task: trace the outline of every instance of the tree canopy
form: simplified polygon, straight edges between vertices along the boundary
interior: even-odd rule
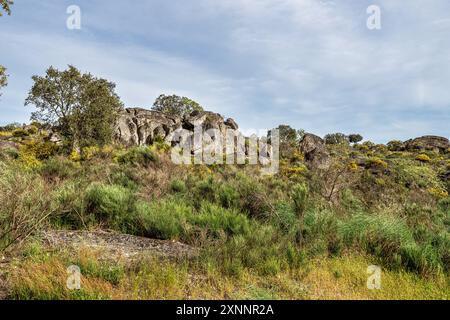
[[[354,144],[361,142],[363,140],[363,136],[359,134],[350,134],[348,137],[349,142],[352,143],[356,143]]]
[[[115,91],[115,84],[104,79],[94,77],[91,73],[83,74],[73,66],[69,66],[67,70],[61,71],[52,67],[47,70],[45,76],[32,76],[34,83],[25,102],[25,105],[34,105],[38,110],[32,114],[32,119],[57,128],[60,133],[65,137],[72,147],[95,145],[103,145],[111,141],[115,124],[123,105]]]
[[[2,16],[2,9],[4,11],[9,15],[11,14],[10,6],[14,3],[13,2],[12,0],[0,0],[0,4],[1,8],[0,12],[0,16]]]
[[[345,144],[349,144],[349,137],[346,135],[342,133],[331,133],[333,134],[328,134],[324,137],[325,143],[330,145]]]
[[[294,155],[298,148],[299,143],[305,134],[304,130],[297,130],[288,125],[281,125],[276,129],[278,129],[280,141],[280,154],[281,158],[290,158]],[[273,131],[269,131],[269,139]]]
[[[158,97],[155,102],[152,109],[153,110],[161,112],[172,115],[176,115],[184,117],[190,115],[194,111],[204,111],[203,107],[198,103],[186,97],[182,97],[175,95],[168,96],[163,94]]]

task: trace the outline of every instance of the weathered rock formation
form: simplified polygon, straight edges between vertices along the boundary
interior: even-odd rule
[[[203,130],[216,129],[223,133],[228,129],[236,130],[238,127],[236,123],[233,119],[229,119],[225,120],[220,114],[206,111],[200,112],[194,112],[189,116],[184,118],[176,116],[171,116],[160,112],[147,110],[138,108],[131,108],[125,110],[118,122],[115,136],[118,141],[126,145],[143,145],[152,144],[156,139],[161,139],[171,143],[172,134],[179,129],[184,129],[193,131],[196,126],[200,126]]]
[[[424,136],[415,139],[409,140],[405,142],[406,149],[411,151],[418,150],[424,151],[429,150],[437,152],[446,152],[450,148],[450,144],[449,139],[443,137],[435,136]]]
[[[330,155],[327,150],[323,139],[315,135],[307,133],[304,136],[299,146],[301,152],[305,155],[305,159],[307,164],[309,168],[314,169],[325,169],[329,168],[330,164]]]

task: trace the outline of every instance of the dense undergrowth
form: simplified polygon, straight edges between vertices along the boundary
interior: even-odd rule
[[[244,279],[263,277],[286,277],[303,269],[312,261],[350,256],[368,257],[390,272],[407,272],[419,278],[448,277],[450,265],[450,211],[449,184],[439,177],[449,166],[449,155],[425,153],[394,152],[379,146],[330,146],[333,158],[331,168],[324,172],[308,170],[298,154],[282,161],[280,173],[274,176],[261,176],[256,166],[175,166],[170,160],[167,147],[159,143],[151,147],[122,148],[116,147],[90,148],[65,156],[47,145],[30,142],[21,144],[19,150],[3,149],[0,154],[0,249],[10,249],[16,243],[42,228],[75,229],[105,228],[143,237],[177,240],[202,248],[195,267],[201,274],[216,273],[227,279]],[[26,292],[30,287],[20,281],[17,277],[17,298],[33,298],[33,292]],[[63,293],[49,293],[38,298],[100,298],[104,296],[70,297]],[[63,267],[59,257],[49,261],[53,273]],[[181,266],[173,280],[161,279],[153,281],[182,281],[185,268]],[[110,294],[120,281],[102,281]],[[42,262],[31,261],[37,269],[42,268]],[[174,293],[168,297],[180,297]]]

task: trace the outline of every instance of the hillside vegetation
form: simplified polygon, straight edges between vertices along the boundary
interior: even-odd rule
[[[310,166],[299,148],[284,149],[279,173],[272,176],[262,176],[256,165],[176,166],[170,159],[170,147],[160,141],[148,146],[126,148],[118,144],[85,147],[77,151],[71,151],[52,141],[46,129],[35,123],[29,126],[11,126],[0,134],[0,249],[11,263],[1,269],[9,297],[17,299],[114,299],[214,298],[359,299],[449,298],[450,238],[450,185],[447,174],[450,168],[450,151],[408,150],[398,141],[387,146],[334,140],[325,146],[330,156],[328,169],[320,170]],[[49,250],[40,239],[40,231],[51,230],[109,230],[141,237],[178,241],[199,249],[196,257],[169,259],[147,256],[131,261],[109,261],[100,257],[96,250],[63,248]],[[80,265],[83,277],[82,290],[72,291],[66,288],[66,268],[72,264]],[[380,265],[383,271],[382,290],[367,290],[367,270],[368,265]]]

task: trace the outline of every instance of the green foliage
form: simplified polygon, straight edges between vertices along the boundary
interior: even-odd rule
[[[405,148],[405,144],[401,141],[397,140],[391,140],[387,145],[388,149],[391,151],[404,151],[406,147]]]
[[[26,130],[22,128],[18,128],[16,129],[15,129],[12,133],[14,137],[21,137],[19,138],[25,137],[29,135],[29,132]]]
[[[232,210],[228,210],[207,202],[203,202],[198,210],[177,199],[169,199],[155,203],[148,204],[144,203],[138,203],[133,225],[137,227],[136,232],[144,236],[165,239],[179,239],[191,243],[195,241],[200,231],[205,232],[207,237],[218,237],[222,235],[244,234],[248,232],[249,228],[249,222],[246,217]]]
[[[77,146],[105,145],[112,142],[114,126],[123,106],[115,91],[115,84],[104,79],[96,78],[90,74],[83,74],[71,65],[66,71],[60,71],[50,66],[44,77],[32,76],[34,83],[24,105],[34,105],[38,110],[32,114],[32,119],[47,125],[57,126],[59,131],[66,139],[70,148]]]
[[[219,191],[219,200],[221,205],[225,208],[234,208],[238,207],[239,203],[239,199],[240,197],[238,192],[232,185],[226,184],[222,184]]]
[[[86,192],[86,211],[94,216],[99,222],[106,222],[112,226],[120,226],[124,217],[133,212],[136,199],[131,191],[121,186],[114,185],[92,184]]]
[[[141,146],[139,147],[134,147],[126,151],[122,154],[118,156],[117,160],[119,164],[126,165],[140,165],[146,167],[150,166],[149,165],[158,161],[158,157],[156,153],[149,147],[145,146]]]
[[[293,128],[288,125],[280,125],[277,129],[279,134],[280,150],[280,157],[283,159],[289,159],[293,157],[298,149],[298,145],[304,135],[304,130],[297,130]],[[268,136],[269,140],[273,131],[269,131]]]
[[[15,166],[7,166],[0,162],[0,202],[2,205],[0,207],[0,252],[12,247],[24,240],[38,231],[46,225],[49,216],[53,214],[53,209],[51,203],[51,198],[42,179],[33,173],[24,171],[19,167]]]
[[[170,187],[171,191],[175,192],[176,193],[182,193],[186,192],[186,185],[183,180],[175,179],[171,181]]]
[[[348,137],[349,142],[352,143],[358,143],[362,141],[363,140],[363,136],[359,134],[350,134]]]
[[[15,122],[13,123],[11,123],[4,126],[0,127],[0,131],[5,132],[11,132],[18,128],[20,128],[23,126],[19,123]]]
[[[335,145],[344,144],[348,144],[349,142],[349,137],[342,133],[334,133],[332,134],[327,134],[324,138],[325,143],[329,145]]]
[[[297,215],[299,218],[303,217],[307,204],[309,191],[308,186],[305,184],[297,184],[293,186],[291,195],[294,205],[294,210]]]
[[[79,167],[73,162],[69,160],[62,157],[52,157],[43,163],[40,169],[40,174],[47,179],[52,180],[58,179],[63,180],[73,177],[76,173]]]
[[[188,98],[174,95],[170,96],[164,95],[160,95],[156,100],[154,104],[152,109],[156,111],[162,112],[171,115],[176,116],[180,116],[182,117],[190,115],[193,111],[203,111],[203,108],[196,102]]]
[[[14,2],[11,0],[0,0],[1,9],[7,13],[9,16],[11,13],[10,6],[13,5]],[[3,14],[1,10],[0,11],[0,17]]]

